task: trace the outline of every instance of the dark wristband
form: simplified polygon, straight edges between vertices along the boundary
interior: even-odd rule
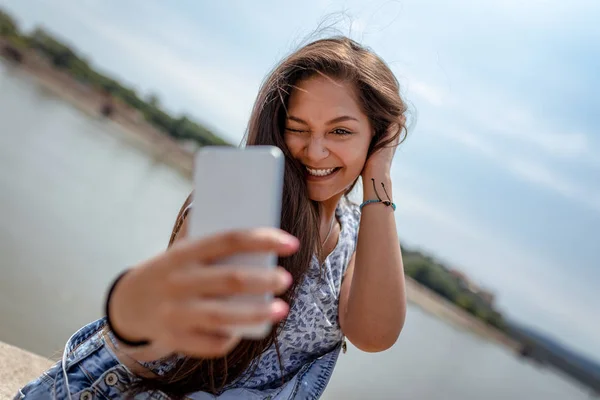
[[[121,336],[114,328],[111,322],[109,308],[109,303],[113,292],[115,288],[118,283],[124,276],[130,270],[125,270],[115,279],[110,288],[107,295],[105,305],[105,310],[106,320],[108,327],[111,331],[115,337],[119,341],[130,347],[136,347],[148,345],[150,342],[146,340],[138,341],[131,341]]]

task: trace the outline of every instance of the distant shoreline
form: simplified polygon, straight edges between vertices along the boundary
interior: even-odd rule
[[[155,159],[176,169],[187,178],[191,180],[194,152],[195,148],[187,148],[171,137],[155,128],[144,119],[140,112],[115,99],[76,81],[68,74],[53,67],[47,60],[31,51],[24,51],[25,56],[19,64],[0,58],[10,68],[25,72],[44,88],[90,116],[103,118],[115,124],[123,134],[122,139],[148,152]],[[107,105],[111,105],[111,115],[106,117],[102,115],[102,108]],[[3,44],[2,39],[0,39],[0,48]]]
[[[185,148],[175,140],[151,126],[136,111],[124,105],[113,102],[114,110],[110,117],[105,117],[119,127],[125,141],[151,154],[158,162],[162,162],[176,169],[187,179],[191,179],[193,168],[193,150]],[[75,81],[68,75],[51,67],[46,61],[32,54],[27,54],[26,60],[19,64],[9,64],[15,69],[26,72],[38,83],[43,87],[87,114],[96,117],[102,117],[101,108],[107,101],[107,97]],[[406,281],[407,299],[412,303],[427,312],[489,340],[505,346],[514,352],[518,352],[521,345],[498,330],[492,327],[440,296],[436,293],[407,276]]]
[[[518,353],[523,345],[512,339],[497,329],[485,323],[471,314],[449,301],[430,289],[411,278],[406,275],[406,289],[408,301],[425,311],[456,326],[463,328],[479,336],[505,346],[510,350]]]

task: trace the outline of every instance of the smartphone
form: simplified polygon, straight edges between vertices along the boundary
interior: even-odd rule
[[[284,169],[284,155],[277,146],[249,146],[242,148],[218,146],[208,146],[201,149],[195,154],[193,180],[194,187],[193,202],[189,217],[189,236],[195,238],[200,238],[212,234],[241,229],[250,229],[260,227],[280,227],[280,222]],[[238,265],[245,268],[274,268],[277,264],[277,253],[248,253],[235,255],[218,261],[216,265]],[[270,332],[271,324],[234,327],[232,333],[243,337],[258,339],[263,338]],[[233,296],[230,300],[248,304],[248,302],[268,302],[274,297],[271,292],[262,295]]]

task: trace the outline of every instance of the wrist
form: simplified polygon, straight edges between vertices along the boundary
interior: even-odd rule
[[[139,313],[135,311],[131,312],[132,304],[128,299],[127,293],[131,291],[128,286],[136,270],[127,270],[117,277],[109,291],[106,300],[105,311],[109,327],[117,339],[124,344],[131,346],[141,346],[149,344],[149,342],[142,332],[136,331],[135,327],[140,325],[134,320]]]
[[[364,170],[362,176],[362,181],[363,195],[369,197],[365,197],[365,201],[373,196],[376,196],[374,187],[373,183],[375,183],[376,191],[382,196],[386,196],[382,189],[382,184],[384,185],[390,196],[391,196],[392,180],[389,171],[385,171],[376,169],[371,169],[367,170]]]
[[[387,182],[391,180],[390,168],[384,166],[376,165],[366,165],[361,175],[365,183],[370,181],[372,178],[376,180]]]

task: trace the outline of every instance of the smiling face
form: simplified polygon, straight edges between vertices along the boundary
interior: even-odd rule
[[[290,95],[284,136],[285,142],[293,157],[303,164],[306,170],[306,180],[310,199],[321,202],[333,199],[337,201],[355,181],[361,173],[365,163],[369,146],[372,138],[372,129],[368,118],[361,109],[355,89],[351,84],[319,75],[315,75],[298,83]]]

